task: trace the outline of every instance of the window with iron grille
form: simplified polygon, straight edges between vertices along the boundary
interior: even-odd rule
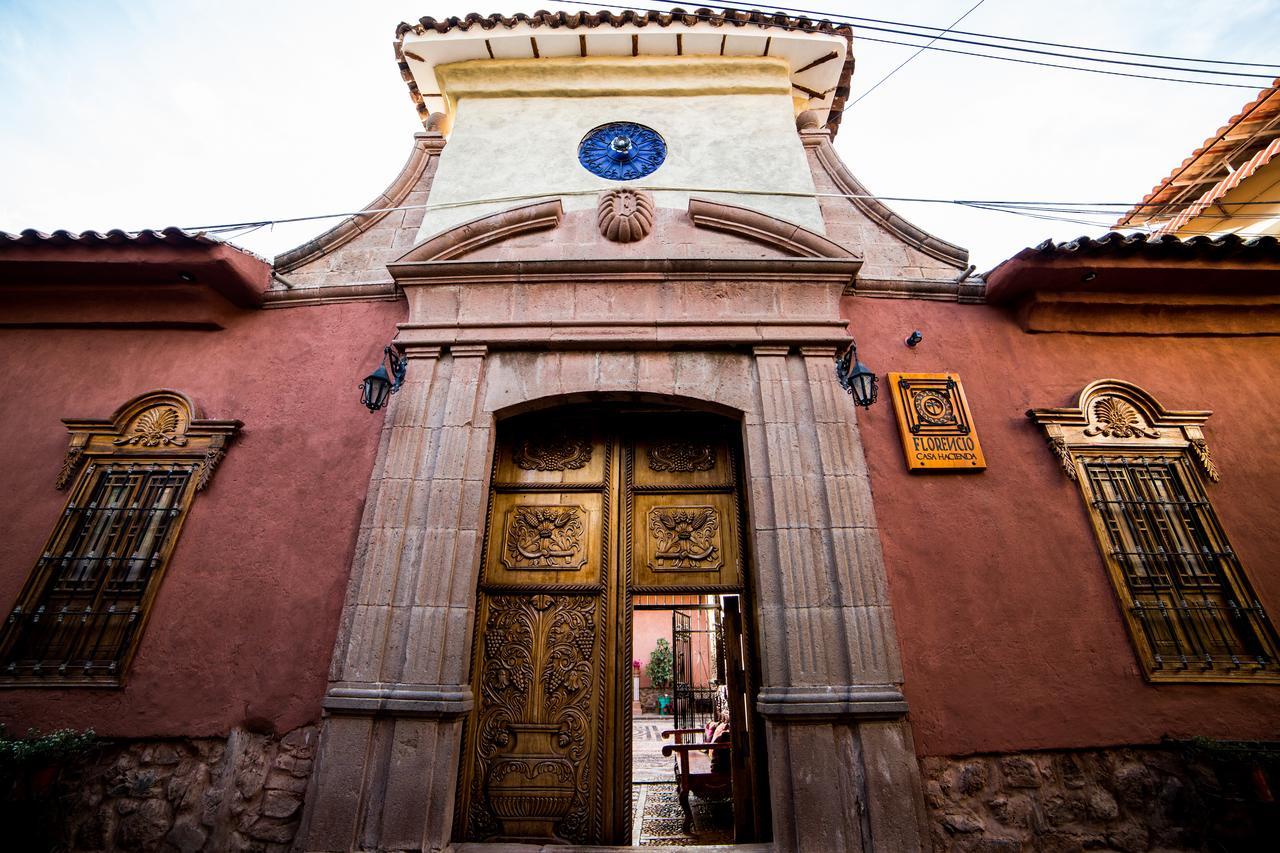
[[[80,478],[28,584],[27,590],[9,615],[3,638],[2,674],[10,678],[100,682],[117,680],[131,655],[193,493],[195,462],[150,461],[91,464]]]
[[[156,390],[129,400],[107,419],[63,419],[71,437],[53,488],[70,490],[68,500],[0,632],[0,687],[75,686],[118,686],[137,647],[181,527],[197,492],[206,488],[242,424],[237,420],[202,419],[191,399],[178,391]]]
[[[1137,454],[1076,453],[1082,482],[1102,548],[1147,676],[1153,680],[1280,680],[1275,633],[1217,519],[1186,452]]]

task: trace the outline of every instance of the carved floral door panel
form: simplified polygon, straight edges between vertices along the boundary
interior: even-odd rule
[[[742,584],[741,528],[736,459],[726,424],[718,419],[668,416],[634,423],[636,439],[628,449],[625,489],[631,523],[625,556],[633,588],[647,592],[668,591],[736,592]]]
[[[624,841],[629,833],[631,591],[741,592],[743,576],[742,524],[734,438],[726,422],[702,416],[633,414],[620,416],[526,416],[501,423],[495,453],[477,610],[472,680],[477,703],[466,727],[456,833],[461,838],[592,844]]]

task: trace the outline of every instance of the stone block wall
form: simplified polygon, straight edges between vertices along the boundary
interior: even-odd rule
[[[228,737],[107,742],[81,764],[64,771],[61,786],[67,797],[62,813],[63,848],[73,853],[95,851],[236,851],[240,853],[282,853],[290,848],[300,820],[303,799],[311,769],[317,735],[316,726],[303,726],[282,736],[252,733],[238,727]]]
[[[924,758],[922,763],[934,850],[940,853],[955,851],[1107,851],[1262,850],[1280,836],[1280,812],[1270,789],[1278,779],[1268,779],[1268,767],[1246,758],[1224,762],[1194,754],[1178,746]]]

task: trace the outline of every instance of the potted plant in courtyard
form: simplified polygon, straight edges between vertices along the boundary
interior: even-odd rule
[[[659,714],[670,713],[670,704],[671,698],[667,690],[671,686],[673,659],[672,651],[668,641],[660,637],[656,642],[656,646],[650,656],[645,672],[652,686],[663,691],[659,698]]]

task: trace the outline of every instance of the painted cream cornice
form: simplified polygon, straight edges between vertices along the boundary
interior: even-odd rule
[[[721,56],[586,57],[527,59],[476,59],[436,66],[437,85],[446,105],[445,133],[451,128],[458,101],[463,98],[595,97],[781,94],[791,98],[790,67],[785,60],[775,57]],[[793,98],[797,112],[804,108],[804,101]]]

